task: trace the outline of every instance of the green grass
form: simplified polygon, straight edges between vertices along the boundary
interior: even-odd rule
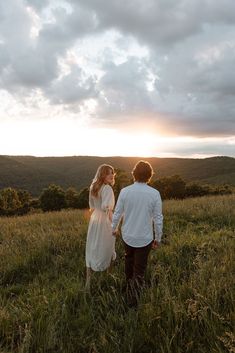
[[[234,305],[233,289],[235,213],[234,213],[235,195],[164,202],[164,238],[162,246],[157,250],[151,252],[146,278],[147,286],[142,295],[138,310],[127,309],[122,292],[122,287],[124,280],[124,251],[120,238],[117,242],[118,257],[111,274],[99,273],[94,274],[90,295],[84,291],[85,273],[84,255],[88,217],[88,212],[75,210],[0,219],[0,353],[20,352],[75,353],[83,352],[102,353],[108,352],[163,353],[212,353],[235,352],[234,343],[235,337],[233,333]]]

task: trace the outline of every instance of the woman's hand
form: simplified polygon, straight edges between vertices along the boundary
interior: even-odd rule
[[[112,231],[112,236],[114,236],[116,238],[118,235],[118,230],[114,230],[116,231]]]

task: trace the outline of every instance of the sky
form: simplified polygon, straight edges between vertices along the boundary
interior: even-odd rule
[[[229,0],[78,0],[10,0],[0,3],[0,155],[69,156],[81,155],[203,158],[220,155],[235,156],[235,0]]]

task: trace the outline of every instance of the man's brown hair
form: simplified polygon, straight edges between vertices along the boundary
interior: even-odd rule
[[[153,170],[152,167],[149,162],[141,160],[135,166],[132,172],[133,177],[135,181],[140,182],[146,183],[149,182],[153,174]]]

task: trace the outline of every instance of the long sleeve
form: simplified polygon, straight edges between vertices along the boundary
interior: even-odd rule
[[[122,190],[119,195],[115,209],[113,216],[112,223],[112,229],[115,231],[123,215],[124,210],[123,195]]]
[[[101,209],[106,212],[111,211],[113,210],[114,204],[114,195],[112,187],[109,185],[105,185],[103,188],[101,195]]]
[[[160,193],[159,193],[154,206],[153,217],[154,227],[156,240],[159,242],[161,242],[162,233],[163,223],[162,206],[162,202],[161,198]]]
[[[95,207],[93,198],[91,194],[91,190],[89,193],[89,206],[90,210],[93,210]]]

